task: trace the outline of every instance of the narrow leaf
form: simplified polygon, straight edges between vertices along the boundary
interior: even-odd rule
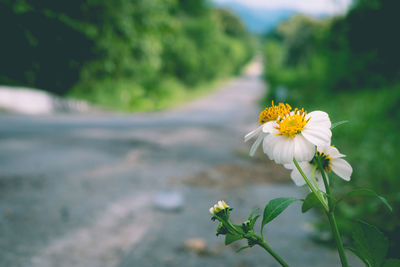
[[[399,267],[400,265],[400,259],[387,259],[384,264],[383,267]]]
[[[359,221],[356,227],[353,232],[354,247],[360,257],[369,263],[372,267],[376,267],[381,266],[385,260],[388,248],[388,241],[386,237],[374,226],[361,221]]]
[[[385,198],[379,195],[375,192],[369,189],[356,189],[347,193],[337,201],[335,206],[341,201],[346,198],[351,196],[356,195],[372,196],[378,198],[387,208],[391,213],[393,209],[391,206]]]
[[[242,237],[238,235],[228,234],[226,234],[225,241],[225,245],[228,245],[238,240],[242,239]]]
[[[263,228],[267,223],[271,221],[284,211],[288,206],[299,199],[295,198],[277,198],[272,200],[265,206],[263,217],[262,224],[261,228]]]
[[[253,210],[250,214],[248,218],[248,220],[251,220],[255,213],[259,211],[261,209],[257,208]]]
[[[261,215],[258,215],[256,216],[252,219],[250,221],[250,225],[251,229],[254,229],[254,226],[257,220],[260,216]]]
[[[250,246],[244,246],[236,250],[237,253],[245,249],[250,248]]]
[[[336,122],[331,125],[331,129],[333,129],[338,126],[342,124],[348,123],[350,121],[346,120],[341,121],[337,122]]]
[[[313,192],[312,192],[308,194],[304,200],[303,204],[302,205],[302,213],[304,213],[306,212],[312,208],[319,205],[320,203],[318,199]]]

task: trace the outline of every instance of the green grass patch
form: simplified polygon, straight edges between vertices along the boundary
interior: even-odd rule
[[[133,80],[127,79],[108,79],[96,81],[89,85],[79,85],[70,92],[69,97],[81,99],[85,100],[99,107],[115,111],[126,112],[141,112],[161,110],[172,108],[191,101],[207,94],[217,89],[228,77],[216,79],[207,83],[201,83],[195,86],[191,87],[186,86],[173,77],[160,80],[149,89],[145,89]],[[85,88],[97,88],[88,92]]]

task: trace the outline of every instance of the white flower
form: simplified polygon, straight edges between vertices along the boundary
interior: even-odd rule
[[[352,173],[352,168],[350,164],[341,157],[345,157],[345,155],[341,154],[335,147],[331,146],[321,146],[317,148],[317,151],[313,159],[309,161],[300,162],[299,165],[303,171],[306,176],[313,182],[311,177],[314,170],[315,179],[318,187],[321,191],[325,192],[325,186],[323,180],[322,175],[318,168],[317,157],[319,157],[325,172],[328,173],[332,171],[337,175],[348,182]],[[305,184],[305,182],[303,178],[293,163],[288,164],[284,164],[285,168],[292,170],[291,177],[294,182],[297,186],[301,186]]]
[[[294,157],[298,161],[310,161],[313,157],[315,153],[315,146],[319,146],[330,145],[331,138],[332,134],[330,129],[331,123],[327,113],[320,111],[314,111],[308,114],[302,109],[300,110],[296,108],[295,110],[280,117],[273,123],[268,123],[263,126],[263,133],[267,134],[264,139],[263,146],[264,153],[266,153],[270,159],[275,161],[276,163],[283,164],[291,163]]]
[[[245,137],[245,142],[249,141],[251,139],[256,136],[258,137],[251,147],[249,155],[253,157],[257,149],[261,143],[268,134],[268,133],[263,132],[263,127],[267,124],[273,124],[275,120],[276,121],[279,116],[282,116],[287,113],[290,112],[291,108],[289,104],[278,103],[280,104],[274,106],[274,102],[272,101],[271,107],[268,107],[263,110],[259,115],[259,124],[261,125],[254,130],[248,133]]]
[[[209,209],[209,212],[213,215],[219,212],[228,208],[229,208],[229,205],[226,204],[225,201],[221,200],[219,202]]]

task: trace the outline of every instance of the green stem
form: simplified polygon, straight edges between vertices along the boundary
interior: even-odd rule
[[[328,204],[330,211],[332,206],[331,204],[331,202],[330,195],[331,197],[330,190],[328,180],[325,174],[325,172],[323,168],[322,164],[319,157],[317,157],[318,167],[321,173],[325,187],[326,193],[328,196]]]
[[[327,212],[328,219],[330,224],[333,235],[334,236],[338,251],[340,257],[341,263],[343,267],[348,267],[348,264],[346,256],[343,245],[339,231],[333,211],[329,212]]]
[[[333,209],[332,208],[333,204],[330,196],[330,190],[328,182],[328,179],[322,166],[320,159],[318,158],[317,163],[318,161],[318,166],[322,176],[328,198],[328,204],[329,210],[330,211],[326,212],[330,225],[336,244],[340,258],[342,266],[346,267],[349,265],[348,264],[342,241],[338,227],[336,221]]]
[[[296,167],[300,173],[307,184],[308,186],[318,199],[325,210],[327,212],[329,211],[329,207],[328,207],[326,202],[325,199],[322,198],[321,194],[315,190],[314,186],[311,183],[299,165],[296,159],[294,158],[293,157],[293,161]]]
[[[270,248],[264,240],[259,240],[258,244],[268,252],[281,266],[285,267],[289,267],[289,265],[276,253]]]

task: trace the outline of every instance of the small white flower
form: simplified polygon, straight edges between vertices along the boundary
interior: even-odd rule
[[[319,146],[315,155],[313,159],[309,161],[300,162],[299,165],[303,171],[306,176],[311,180],[312,174],[314,170],[315,179],[318,187],[321,191],[326,192],[321,172],[319,171],[316,157],[320,157],[321,163],[326,173],[333,171],[337,175],[348,182],[352,173],[352,168],[350,164],[341,157],[345,157],[345,155],[341,154],[335,147],[331,146]],[[305,182],[303,178],[293,163],[288,164],[284,164],[285,168],[292,170],[291,177],[294,182],[297,186],[301,186],[305,184]]]
[[[267,134],[264,139],[263,146],[264,153],[266,153],[270,159],[279,164],[284,164],[291,163],[295,157],[297,161],[310,161],[313,157],[315,153],[315,146],[319,146],[330,145],[331,138],[332,134],[330,129],[331,123],[327,113],[320,111],[314,111],[308,114],[302,109],[300,110],[296,108],[295,110],[284,115],[278,118],[274,123],[266,124],[263,127],[263,133]]]
[[[229,205],[226,204],[225,201],[221,200],[219,202],[209,209],[209,212],[213,215],[221,211],[227,209],[225,208],[229,208]]]
[[[257,136],[256,140],[251,147],[249,155],[253,157],[257,149],[261,143],[268,134],[268,133],[263,132],[263,127],[267,124],[272,124],[276,121],[278,117],[290,112],[291,108],[289,104],[280,103],[275,106],[273,100],[271,106],[266,108],[259,114],[259,122],[260,126],[255,129],[247,134],[244,138],[246,142],[253,138]]]

